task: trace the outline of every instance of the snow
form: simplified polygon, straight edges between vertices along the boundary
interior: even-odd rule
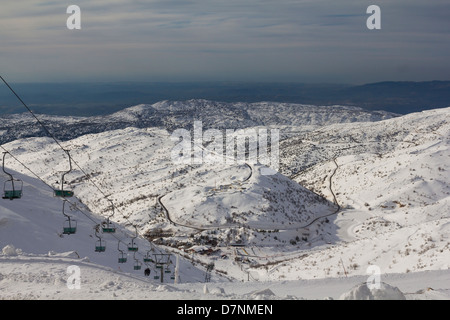
[[[0,206],[0,299],[197,299],[201,300],[254,299],[274,300],[281,299],[450,299],[450,187],[449,108],[392,118],[388,115],[372,118],[366,113],[360,116],[368,122],[352,123],[350,114],[358,114],[357,110],[336,107],[329,116],[309,108],[310,126],[295,129],[297,118],[286,128],[280,147],[280,173],[262,176],[260,164],[176,165],[169,158],[174,144],[167,129],[127,127],[82,135],[63,142],[75,160],[90,176],[85,176],[77,167],[66,177],[77,196],[71,199],[66,211],[77,223],[77,234],[63,235],[62,200],[54,197],[51,189],[18,163],[12,160],[7,164],[14,177],[24,181],[23,199],[17,200],[1,200]],[[66,156],[50,138],[29,137],[2,145],[48,184],[53,185],[68,165]],[[183,111],[184,103],[162,102],[157,105],[140,105],[115,115],[116,119],[136,121],[144,114],[167,108],[175,112]],[[170,274],[165,275],[164,282],[153,277],[161,271],[152,263],[143,264],[143,257],[157,253],[171,254]],[[97,239],[94,228],[104,221],[109,216],[117,228],[116,234],[98,233],[106,245],[106,253],[94,252]],[[377,291],[366,286],[372,265],[380,269],[381,289]],[[137,229],[138,253],[127,252],[126,245],[136,236],[134,225]],[[189,101],[188,107],[213,108],[208,101]],[[74,272],[80,270],[80,289],[71,288]],[[102,189],[116,207],[113,216],[110,202],[105,200],[92,182]],[[118,264],[119,249],[125,252],[128,259],[126,264]],[[210,282],[204,284],[208,265],[214,263]],[[277,106],[272,103],[261,103],[259,107],[269,111]],[[179,261],[178,279],[170,279],[176,268],[176,257]],[[147,265],[151,270],[150,278],[143,275]],[[280,105],[286,114],[293,107]],[[142,270],[132,268],[138,262],[142,264]],[[70,123],[88,119],[70,119]],[[264,121],[272,121],[266,114]]]
[[[16,256],[18,255],[18,251],[16,249],[13,245],[6,245],[2,250],[2,254],[5,256]]]
[[[406,298],[402,292],[397,288],[385,283],[380,283],[376,288],[371,286],[366,283],[363,283],[356,286],[349,291],[345,293],[340,296],[340,300],[406,300]]]
[[[205,285],[201,283],[177,284],[159,284],[143,276],[117,270],[74,257],[69,257],[74,254],[58,253],[38,255],[24,253],[15,257],[0,256],[1,269],[0,274],[0,299],[30,299],[113,300],[223,300],[249,300],[262,299],[266,300],[303,299],[349,298],[351,291],[354,298],[366,299],[371,297],[385,299],[394,298],[399,299],[403,296],[407,299],[449,299],[450,291],[448,285],[450,278],[448,272],[437,271],[414,274],[404,274],[390,275],[386,280],[394,285],[383,285],[380,291],[364,296],[355,286],[361,287],[361,281],[365,281],[364,277],[335,278],[312,280],[261,282],[212,282]],[[80,267],[80,289],[70,288],[70,277],[74,275],[68,268],[73,266]],[[394,290],[394,286],[399,288],[401,292]],[[424,283],[430,285],[424,287]]]

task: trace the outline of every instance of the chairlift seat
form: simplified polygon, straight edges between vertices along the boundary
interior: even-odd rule
[[[128,251],[135,252],[139,251],[138,250],[138,247],[132,246],[130,247],[128,247]]]
[[[116,232],[116,228],[112,227],[105,227],[103,228],[102,229],[103,233],[114,233]]]
[[[74,234],[76,233],[76,227],[64,227],[63,230],[63,234],[69,234],[67,235]]]
[[[16,199],[20,199],[22,196],[22,190],[5,190],[4,192],[3,199],[9,199],[11,200]]]
[[[135,265],[134,268],[134,270],[141,270],[141,265]]]
[[[96,246],[95,248],[95,252],[105,252],[106,250],[106,246]]]
[[[126,263],[127,262],[127,258],[123,257],[119,257],[118,259],[118,263]]]
[[[12,200],[15,199],[19,199],[22,197],[23,183],[21,180],[15,179],[11,177],[11,179],[5,182],[4,187],[4,192],[2,198],[4,199],[8,199]]]
[[[57,197],[64,197],[64,198],[68,197],[72,197],[74,196],[74,192],[73,191],[65,190],[54,190],[54,195]]]

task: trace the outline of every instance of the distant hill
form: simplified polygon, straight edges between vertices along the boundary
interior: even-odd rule
[[[252,103],[266,101],[273,102],[305,104],[326,106],[331,105],[345,105],[361,107],[371,110],[383,110],[395,113],[402,114],[450,106],[450,81],[431,81],[429,82],[382,82],[355,86],[349,85],[327,84],[273,83],[212,82],[186,83],[160,83],[154,82],[138,83],[42,83],[12,84],[14,88],[24,100],[35,112],[54,115],[89,116],[110,114],[134,105],[143,104],[151,104],[165,100],[180,100],[201,99],[231,103],[236,102]],[[26,111],[16,98],[5,86],[0,85],[0,114],[12,114]]]
[[[127,108],[109,115],[82,117],[46,115],[40,115],[40,120],[45,122],[50,127],[53,134],[61,140],[70,140],[83,135],[103,132],[131,127],[142,128],[162,127],[170,131],[181,128],[191,129],[195,121],[201,120],[203,128],[228,129],[226,128],[241,129],[257,126],[318,126],[336,123],[342,123],[372,121],[378,121],[398,116],[397,114],[381,111],[367,111],[358,107],[332,106],[320,106],[283,103],[228,103],[204,100],[188,100],[186,101],[161,101],[151,105],[143,104]],[[21,114],[9,115],[0,115],[0,144],[22,138],[48,135],[29,113],[25,112]]]

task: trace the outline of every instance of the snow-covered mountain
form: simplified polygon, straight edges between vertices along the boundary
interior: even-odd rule
[[[382,279],[414,279],[414,274],[425,279],[415,288],[422,289],[449,277],[450,245],[449,128],[450,108],[432,110],[400,117],[384,113],[372,113],[353,108],[330,107],[328,114],[320,107],[267,103],[253,104],[223,104],[203,101],[167,102],[132,107],[95,122],[92,118],[44,119],[77,163],[66,178],[75,193],[78,206],[97,222],[109,216],[129,238],[136,225],[142,244],[181,257],[182,282],[204,281],[207,266],[214,262],[211,282],[225,286],[222,281],[249,281],[253,283],[286,280],[313,286],[323,281],[329,285],[338,278],[362,279],[371,265],[380,269]],[[13,160],[6,165],[25,181],[24,199],[3,202],[0,207],[2,217],[0,245],[11,244],[23,250],[21,258],[30,261],[43,258],[74,259],[60,256],[62,252],[76,251],[80,256],[88,256],[91,262],[117,271],[117,242],[107,248],[113,248],[109,262],[93,259],[92,247],[96,240],[91,220],[83,216],[86,226],[77,242],[57,235],[61,222],[61,200],[52,198],[48,186],[30,177],[30,170],[50,185],[56,184],[68,166],[68,157],[49,137],[41,137],[40,129],[22,116],[12,116],[10,124],[2,124],[4,147],[28,168]],[[280,171],[272,175],[263,175],[260,164],[184,164],[174,163],[170,155],[175,145],[170,132],[176,128],[190,128],[195,120],[202,120],[205,128],[241,128],[279,125],[282,130],[280,146]],[[20,126],[17,122],[29,128],[30,137],[10,141]],[[190,291],[178,284],[172,297],[181,298]],[[438,297],[448,297],[448,286],[441,286]],[[249,293],[234,286],[227,289],[231,292]],[[313,297],[302,291],[296,297]],[[350,289],[338,286],[340,293]],[[279,299],[288,292],[280,290]],[[340,297],[336,291],[328,296]],[[2,262],[10,263],[5,254]],[[195,287],[199,295],[203,287]]]
[[[238,129],[259,126],[293,126],[298,128],[305,126],[321,126],[325,124],[370,121],[376,121],[398,116],[392,113],[381,111],[367,111],[357,107],[335,106],[316,106],[295,104],[263,102],[259,103],[229,103],[204,100],[189,100],[187,101],[164,101],[149,105],[144,104],[131,107],[107,116],[81,117],[67,117],[43,115],[39,115],[40,120],[46,124],[57,138],[63,140],[69,140],[86,134],[99,133],[111,130],[124,129],[131,126],[138,128],[162,127],[170,132],[176,129],[183,128],[191,128],[195,121],[202,121],[205,128],[224,129]],[[0,144],[22,138],[39,136],[44,137],[48,135],[41,126],[36,126],[36,120],[28,113],[17,115],[6,115],[0,116]]]
[[[65,177],[73,188],[77,196],[88,208],[100,215],[108,216],[112,214],[111,203],[105,199],[106,195],[114,204],[116,213],[113,219],[120,223],[131,223],[140,227],[142,234],[163,228],[166,232],[189,235],[194,231],[207,232],[219,228],[226,230],[213,241],[232,243],[245,237],[253,239],[255,230],[293,230],[308,224],[319,217],[329,215],[336,210],[336,205],[280,174],[265,176],[261,174],[261,165],[206,164],[200,165],[174,164],[170,156],[175,144],[166,130],[129,128],[82,136],[63,144],[71,150],[71,154],[79,168],[74,165],[74,171]],[[61,173],[68,170],[69,162],[66,154],[50,138],[28,138],[9,143],[6,148],[45,181],[56,186],[59,181]],[[14,168],[26,174],[26,170],[17,163],[11,163]],[[236,233],[235,239],[228,234],[229,229]],[[90,176],[85,176],[80,168]]]

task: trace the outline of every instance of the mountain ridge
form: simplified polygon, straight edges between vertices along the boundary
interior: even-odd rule
[[[312,125],[317,126],[334,123],[361,121],[376,121],[394,117],[398,115],[382,111],[366,111],[361,108],[344,106],[319,106],[295,104],[262,102],[263,103],[225,103],[201,99],[199,100],[175,101],[161,101],[152,105],[144,104],[136,105],[106,116],[80,117],[70,117],[43,115],[36,116],[47,125],[54,136],[63,141],[73,139],[82,135],[132,127],[140,128],[161,127],[170,131],[181,128],[191,129],[195,121],[202,121],[202,125],[206,128],[223,129],[240,129],[259,126],[308,126]],[[35,119],[28,113],[1,116],[0,130],[4,134],[0,135],[0,143],[5,143],[20,138],[47,136],[46,132],[37,124]]]

